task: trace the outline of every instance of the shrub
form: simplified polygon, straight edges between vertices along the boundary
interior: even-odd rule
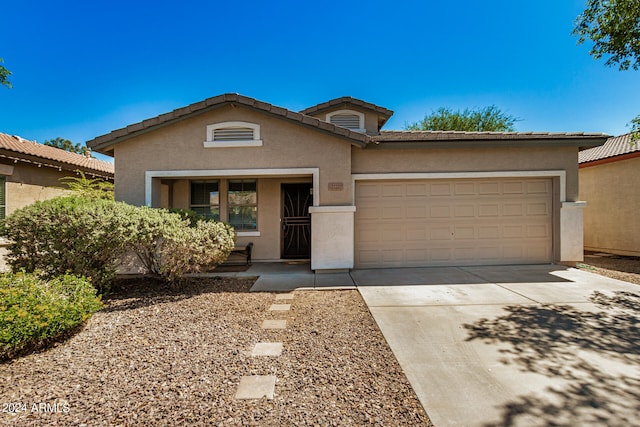
[[[205,268],[212,267],[226,260],[235,243],[235,234],[232,227],[222,223],[210,221],[198,221],[192,226],[191,218],[180,214],[161,209],[145,208],[138,208],[135,218],[135,235],[132,239],[131,247],[150,274],[171,282],[180,279],[184,274],[201,271]]]
[[[8,247],[8,261],[14,271],[24,270],[30,273],[38,270],[46,277],[50,278],[68,273],[91,278],[93,284],[101,292],[105,291],[115,275],[117,262],[125,250],[132,233],[130,217],[134,207],[126,204],[107,200],[68,196],[37,202],[16,211],[6,219],[4,233],[11,242]]]
[[[220,263],[226,259],[234,245],[235,235],[231,226],[211,221],[197,221],[193,224],[191,217],[161,209],[134,206],[110,200],[73,196],[68,196],[35,203],[17,211],[7,218],[4,233],[11,242],[8,246],[8,261],[14,271],[39,272],[48,278],[69,273],[90,278],[97,290],[102,293],[106,291],[115,276],[118,263],[127,251],[134,251],[150,274],[169,281],[177,280],[187,273],[197,272]]]
[[[66,275],[47,281],[38,275],[22,273],[0,275],[0,360],[10,358],[26,350],[41,348],[50,342],[66,334],[84,322],[95,312],[101,308],[102,304],[89,280],[81,277]]]

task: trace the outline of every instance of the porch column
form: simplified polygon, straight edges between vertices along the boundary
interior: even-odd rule
[[[311,270],[345,270],[354,268],[354,220],[355,206],[315,206],[308,208],[311,215]]]
[[[562,202],[560,213],[560,262],[570,262],[583,261],[584,248],[583,243],[583,211],[587,203],[583,201],[575,202]]]

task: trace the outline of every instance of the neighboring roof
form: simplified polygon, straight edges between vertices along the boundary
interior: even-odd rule
[[[172,111],[111,132],[105,135],[99,136],[87,142],[87,146],[98,152],[104,152],[114,144],[133,137],[199,114],[206,112],[228,105],[240,105],[278,117],[343,138],[355,145],[364,146],[368,143],[369,139],[367,135],[334,125],[304,114],[296,112],[248,97],[237,94],[229,93],[212,97]]]
[[[114,165],[110,163],[78,154],[69,152],[61,149],[45,145],[16,136],[0,133],[0,157],[8,158],[18,161],[24,161],[71,171],[80,170],[87,172],[95,176],[112,179],[114,174]]]
[[[564,145],[584,147],[591,147],[602,144],[609,136],[603,133],[594,133],[574,132],[570,133],[552,132],[474,132],[452,131],[381,131],[380,135],[372,136],[372,142],[392,148],[409,147],[420,147],[424,146],[433,147],[449,147],[454,146],[463,147],[476,146],[481,144],[488,145],[508,145],[512,144],[521,145],[531,144],[540,145],[550,144],[557,145]]]
[[[393,115],[393,111],[386,108],[351,97],[346,96],[344,97],[338,98],[313,106],[300,111],[301,114],[311,115],[336,108],[342,106],[346,107],[350,106],[355,106],[375,113],[382,117],[379,123],[380,127]]]
[[[609,138],[604,145],[579,152],[579,164],[597,161],[605,159],[611,159],[615,157],[628,155],[634,153],[638,153],[640,156],[640,141],[638,141],[633,144],[631,142],[631,133]]]

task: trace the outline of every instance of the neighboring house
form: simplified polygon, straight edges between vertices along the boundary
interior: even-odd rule
[[[311,259],[311,269],[328,271],[357,268],[570,262],[582,260],[582,202],[578,201],[578,149],[603,144],[607,135],[578,133],[528,133],[379,131],[394,112],[385,108],[348,97],[336,99],[296,112],[237,94],[223,94],[100,136],[86,143],[93,150],[116,157],[115,189],[116,199],[137,205],[188,208],[232,224],[237,230],[239,245],[254,241],[253,256],[255,260]]]
[[[113,182],[113,164],[23,139],[19,137],[0,133],[0,219],[16,210],[36,201],[52,198],[62,194],[64,185],[58,180],[63,177],[79,175],[75,171],[82,171],[88,178],[99,177]]]
[[[579,152],[579,166],[580,196],[589,202],[584,214],[584,247],[588,250],[625,255],[640,256],[640,142],[631,143],[631,133],[609,138],[604,145]]]

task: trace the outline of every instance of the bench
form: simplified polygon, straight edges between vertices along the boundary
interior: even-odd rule
[[[231,252],[231,254],[236,254],[246,259],[246,263],[247,265],[251,264],[251,257],[253,245],[254,245],[253,242],[249,242],[246,246],[238,246],[233,248]]]

